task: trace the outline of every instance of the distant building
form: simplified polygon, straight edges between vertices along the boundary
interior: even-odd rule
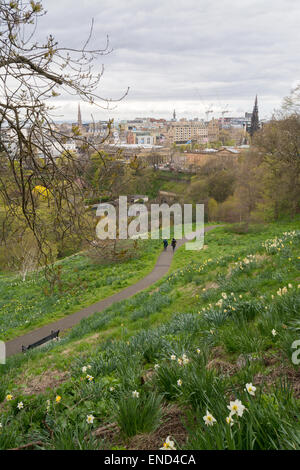
[[[126,138],[126,140],[127,144],[131,145],[136,144],[135,133],[131,131],[128,131]]]
[[[155,144],[155,140],[154,136],[149,133],[137,132],[136,131],[135,138],[136,142],[135,143],[139,145],[145,145],[143,144],[149,145],[153,145]]]
[[[78,115],[77,124],[79,128],[82,128],[82,118],[81,113],[80,104],[78,104]]]
[[[168,137],[171,144],[179,142],[195,141],[198,143],[208,143],[208,129],[203,121],[191,121],[181,120],[178,122],[172,122],[169,127],[168,132]]]
[[[260,127],[259,122],[258,108],[258,104],[257,95],[256,96],[253,111],[251,117],[251,123],[249,131],[251,137],[258,131]]]
[[[219,140],[219,122],[218,120],[213,118],[212,120],[208,122],[208,127],[207,125],[208,131],[208,141],[211,142],[215,142]]]

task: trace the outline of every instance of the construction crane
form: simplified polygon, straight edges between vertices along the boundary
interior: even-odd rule
[[[208,121],[208,118],[209,114],[213,113],[213,110],[207,110],[205,113],[206,117],[206,121]]]
[[[222,129],[224,125],[224,115],[227,113],[229,113],[229,110],[227,110],[228,104],[223,111],[221,112],[222,118],[222,122],[221,120]]]

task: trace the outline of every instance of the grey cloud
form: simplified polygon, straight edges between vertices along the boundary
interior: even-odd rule
[[[61,43],[74,47],[80,46],[88,34],[91,18],[95,19],[94,39],[92,45],[102,47],[108,33],[114,50],[112,54],[103,58],[106,70],[102,83],[102,96],[119,97],[126,87],[130,85],[130,93],[120,107],[123,118],[126,113],[126,104],[129,113],[156,110],[173,104],[193,114],[193,101],[196,116],[199,109],[198,101],[206,104],[212,101],[231,102],[236,111],[244,106],[252,108],[254,96],[258,92],[262,113],[270,114],[274,106],[278,107],[283,96],[289,93],[291,86],[299,77],[298,63],[300,4],[297,0],[218,0],[212,2],[205,0],[126,0],[86,0],[79,3],[69,0],[43,0],[48,13],[41,21],[42,34],[54,34]],[[67,101],[72,102],[68,97],[62,97]]]

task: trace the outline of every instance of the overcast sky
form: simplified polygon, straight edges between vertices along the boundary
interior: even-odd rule
[[[96,119],[107,119],[112,116],[117,119],[132,118],[139,116],[160,116],[169,119],[175,107],[178,117],[204,117],[205,110],[212,109],[217,118],[222,109],[228,109],[231,115],[240,115],[247,111],[252,111],[255,95],[258,94],[260,118],[268,118],[274,109],[280,107],[281,101],[300,80],[299,61],[300,27],[300,0],[96,0],[44,0],[43,4],[48,12],[40,21],[40,28],[44,35],[52,33],[61,44],[75,47],[81,45],[88,35],[91,19],[95,19],[93,46],[103,47],[108,33],[113,51],[109,56],[103,57],[105,72],[99,91],[103,97],[118,98],[130,86],[130,92],[114,111],[98,111],[87,105],[82,105],[83,120],[88,122],[92,111]],[[61,97],[56,101],[65,119],[74,119],[77,114],[77,101],[70,97]]]

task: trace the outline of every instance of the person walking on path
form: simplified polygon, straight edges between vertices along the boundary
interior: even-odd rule
[[[177,242],[175,238],[173,238],[171,243],[172,249],[173,247],[173,252],[174,252],[176,245]]]
[[[165,252],[168,246],[168,242],[165,238],[163,241],[164,249]]]

